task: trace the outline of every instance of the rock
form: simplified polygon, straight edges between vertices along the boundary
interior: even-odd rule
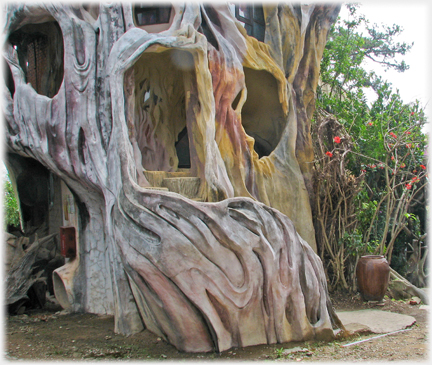
[[[355,322],[353,323],[349,323],[345,324],[345,328],[348,332],[353,333],[358,333],[356,334],[364,333],[368,333],[372,332],[370,328],[366,325],[359,323],[355,323]]]
[[[282,353],[283,356],[287,356],[292,354],[303,353],[304,353],[309,356],[313,353],[306,348],[296,347],[293,348],[289,349],[285,349]]]
[[[56,315],[67,315],[71,313],[67,310],[63,310],[61,311],[55,312]]]
[[[412,297],[410,301],[409,302],[410,305],[416,305],[421,303],[421,299],[418,297]]]
[[[388,289],[391,297],[397,300],[403,299],[407,299],[411,297],[411,294],[407,293],[406,290],[406,286],[403,282],[396,280],[392,280],[389,282]]]

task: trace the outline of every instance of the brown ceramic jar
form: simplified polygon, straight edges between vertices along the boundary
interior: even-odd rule
[[[356,270],[356,274],[358,287],[364,301],[381,301],[384,297],[388,285],[389,279],[390,268],[388,263],[384,256],[376,255],[367,255],[361,257],[358,262]]]

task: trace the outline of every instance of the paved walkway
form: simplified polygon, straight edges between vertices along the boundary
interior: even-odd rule
[[[416,322],[415,318],[411,316],[392,312],[370,309],[365,310],[349,311],[343,311],[337,312],[337,314],[347,330],[351,332],[364,332],[383,333],[387,333],[407,328]]]

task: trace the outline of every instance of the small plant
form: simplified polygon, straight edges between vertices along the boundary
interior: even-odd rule
[[[13,187],[8,174],[3,176],[4,188],[4,199],[3,203],[4,211],[4,227],[7,227],[9,225],[17,227],[20,225],[20,218],[18,205]]]
[[[279,349],[277,349],[275,350],[276,354],[276,358],[281,358],[283,357],[283,353],[284,349],[283,347]]]

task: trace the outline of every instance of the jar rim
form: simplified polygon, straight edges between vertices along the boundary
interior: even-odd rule
[[[384,258],[384,256],[382,255],[363,255],[365,256],[361,256],[361,258]]]

